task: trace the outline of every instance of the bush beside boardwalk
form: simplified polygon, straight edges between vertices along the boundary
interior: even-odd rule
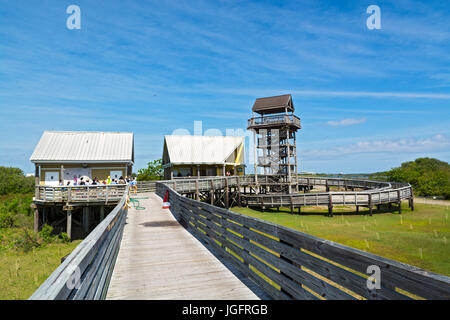
[[[31,204],[32,194],[26,194],[24,195],[9,195],[0,197],[0,213],[3,223],[0,227],[0,300],[5,299],[27,299],[57,267],[61,262],[61,258],[70,253],[81,241],[68,242],[68,238],[64,234],[58,235],[53,234],[50,226],[45,225],[39,233],[33,233],[33,217],[29,205]],[[4,224],[7,220],[8,224]]]
[[[50,226],[44,226],[39,233],[33,232],[33,215],[30,206],[32,202],[34,186],[34,177],[25,177],[21,169],[0,167],[0,299],[27,299],[57,267],[61,262],[61,258],[67,255],[77,246],[80,241],[69,242],[66,234],[54,235]]]

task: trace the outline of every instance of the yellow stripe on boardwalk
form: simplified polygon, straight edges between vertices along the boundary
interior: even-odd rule
[[[119,252],[107,294],[107,299],[179,299],[183,300],[200,299],[228,299],[232,300],[247,299],[257,299],[259,298],[197,240],[177,222],[169,210],[162,208],[162,201],[155,193],[146,194],[150,199],[140,200],[140,205],[146,208],[146,210],[129,209],[127,220],[124,230]]]

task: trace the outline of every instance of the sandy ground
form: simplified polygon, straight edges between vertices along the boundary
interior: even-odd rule
[[[438,205],[450,206],[450,200],[437,200],[425,198],[418,197],[414,197],[414,202],[417,203],[429,204]]]

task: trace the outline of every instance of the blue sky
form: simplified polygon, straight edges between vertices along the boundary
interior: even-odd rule
[[[224,133],[226,129],[245,129],[255,98],[286,93],[292,93],[297,115],[302,119],[302,128],[297,137],[300,170],[319,172],[369,172],[385,170],[421,156],[435,157],[448,162],[450,157],[450,1],[199,1],[99,1],[72,0],[61,1],[0,0],[0,145],[0,165],[21,167],[25,172],[34,172],[29,157],[44,130],[131,131],[135,133],[136,169],[161,156],[164,135],[182,127],[193,133],[194,121],[202,121],[203,130],[215,128]],[[76,3],[81,9],[81,30],[69,30],[66,26],[66,7]],[[368,30],[366,8],[373,3],[381,8],[381,30]]]

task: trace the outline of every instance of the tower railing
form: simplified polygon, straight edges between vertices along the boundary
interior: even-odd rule
[[[294,115],[283,114],[281,115],[275,115],[260,117],[255,117],[248,120],[248,128],[251,128],[261,126],[270,125],[268,126],[279,125],[291,125],[296,127],[300,129],[301,127],[301,123],[300,118]]]

